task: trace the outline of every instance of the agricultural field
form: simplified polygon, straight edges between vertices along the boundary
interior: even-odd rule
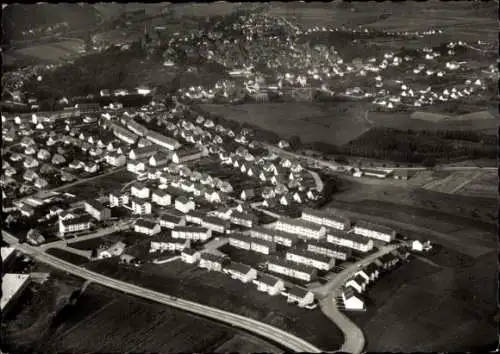
[[[248,348],[247,340],[257,348],[265,348],[266,352],[281,352],[280,348],[242,331],[235,330],[215,322],[162,305],[119,293],[96,284],[92,284],[72,303],[68,302],[73,291],[81,287],[83,281],[54,272],[48,268],[40,271],[52,271],[49,280],[42,285],[32,284],[22,300],[30,304],[21,306],[4,321],[6,337],[3,348],[18,352],[36,351],[40,352],[125,352],[139,350],[145,350],[149,352],[210,352],[219,347],[238,348]],[[96,339],[89,342],[88,338]]]
[[[184,264],[178,260],[159,265],[146,263],[139,268],[122,267],[115,259],[107,259],[87,264],[88,268],[103,274],[124,280],[175,296],[202,303],[259,320],[289,331],[325,350],[337,350],[343,339],[341,332],[319,309],[309,311],[287,303],[285,299],[281,296],[272,297],[257,291],[253,284],[244,284],[221,273],[213,272],[208,272],[195,266]],[[305,325],[298,327],[293,324],[299,321]]]
[[[264,129],[275,132],[284,137],[289,138],[295,135],[300,137],[303,142],[310,142],[319,141],[332,144],[341,145],[351,141],[369,129],[370,125],[364,118],[364,112],[360,104],[351,102],[315,103],[286,102],[288,103],[251,103],[239,105],[200,104],[201,108],[209,113],[242,123],[249,123],[254,124]]]
[[[451,351],[460,352],[492,350],[497,340],[496,322],[495,317],[499,315],[496,305],[496,276],[494,266],[496,252],[491,252],[475,259],[461,253],[444,248],[440,248],[427,255],[417,256],[409,262],[383,276],[367,290],[364,296],[367,304],[367,313],[349,313],[348,316],[363,329],[367,342],[366,350],[372,352],[407,352],[411,351],[428,352]]]
[[[473,197],[488,197],[492,198],[498,195],[498,175],[497,171],[484,171],[475,178],[461,188],[454,191],[458,194]]]
[[[37,45],[11,51],[6,54],[8,59],[10,58],[15,59],[19,54],[21,57],[32,57],[44,63],[58,63],[73,56],[78,54],[79,50],[82,46],[84,42],[77,40],[64,40],[64,41],[52,43]]]
[[[422,186],[422,188],[433,191],[443,193],[453,194],[455,193],[470,183],[483,174],[483,172],[479,170],[470,170],[468,171],[457,171],[450,173],[447,177],[434,180]]]

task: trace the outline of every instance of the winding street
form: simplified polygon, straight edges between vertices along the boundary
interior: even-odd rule
[[[105,276],[67,262],[47,254],[38,248],[25,244],[19,244],[16,238],[3,230],[1,231],[5,241],[10,243],[23,252],[31,255],[38,260],[61,270],[75,275],[81,278],[130,294],[154,301],[186,311],[227,323],[233,326],[238,327],[261,336],[277,343],[295,352],[301,352],[322,353],[320,349],[309,343],[285,331],[261,322],[239,315],[194,302],[174,297],[148,289]]]
[[[349,279],[358,271],[379,257],[392,251],[401,246],[397,245],[387,245],[382,247],[376,252],[344,269],[343,271],[335,275],[331,281],[324,285],[310,290],[318,297],[323,297],[320,301],[320,307],[324,314],[336,324],[344,334],[344,343],[339,351],[354,354],[359,354],[363,351],[365,344],[365,339],[362,330],[346,316],[337,309],[336,297],[341,295],[340,291],[345,282]]]

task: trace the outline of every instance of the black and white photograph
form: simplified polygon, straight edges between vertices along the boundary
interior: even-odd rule
[[[2,5],[1,190],[1,354],[102,353],[277,353],[494,352],[499,348],[498,152],[499,112],[499,1],[429,1],[152,2],[8,3]]]

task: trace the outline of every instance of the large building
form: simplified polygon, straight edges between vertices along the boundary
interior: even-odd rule
[[[233,211],[231,214],[230,219],[231,223],[249,228],[252,228],[256,220],[255,216],[249,213],[246,213],[237,211]]]
[[[313,267],[308,266],[289,261],[276,257],[271,257],[271,259],[267,262],[267,266],[269,271],[287,276],[309,282],[315,278],[317,274],[317,269]]]
[[[307,222],[307,221],[288,218],[280,218],[276,223],[276,229],[297,235],[308,239],[312,239],[319,240],[325,237],[326,231],[325,227],[311,222]]]
[[[153,145],[149,146],[147,146],[140,148],[132,149],[129,153],[129,159],[133,160],[148,159],[152,156],[158,152],[158,147]]]
[[[318,241],[312,240],[307,243],[307,250],[314,253],[326,255],[341,260],[346,260],[350,257],[352,253],[352,249],[346,247],[331,243],[323,241]]]
[[[252,238],[259,239],[271,242],[273,241],[273,230],[267,229],[263,227],[256,227],[250,230],[250,235]]]
[[[171,233],[173,238],[186,239],[194,241],[199,241],[204,242],[208,240],[212,235],[211,230],[203,227],[191,226],[177,226],[172,229]]]
[[[252,239],[251,245],[250,249],[253,251],[264,254],[268,255],[276,251],[276,243],[274,242],[270,242],[265,240],[257,239]]]
[[[347,230],[351,227],[351,223],[349,219],[327,213],[327,212],[316,210],[309,208],[307,208],[302,211],[302,215],[301,217],[303,220],[319,224],[329,228],[334,228],[340,230]]]
[[[252,238],[246,235],[239,233],[233,233],[228,236],[229,244],[234,247],[243,249],[248,250],[250,250],[252,242]]]
[[[109,201],[110,207],[113,207],[127,205],[129,202],[129,198],[128,194],[124,194],[113,192],[111,192],[109,196]]]
[[[91,215],[91,216],[100,221],[109,219],[111,216],[111,212],[109,208],[105,207],[99,202],[95,200],[88,200],[84,202],[85,211]]]
[[[203,151],[198,148],[189,148],[191,149],[186,149],[175,151],[172,155],[172,162],[178,164],[193,160],[198,159],[204,156],[204,151]]]
[[[150,244],[150,253],[156,252],[171,251],[169,252],[181,251],[181,252],[190,247],[190,241],[185,239],[177,239],[167,235],[163,233],[160,233],[152,236]]]
[[[174,139],[155,132],[153,131],[148,131],[146,138],[155,144],[156,144],[172,151],[178,149],[181,145],[178,141]]]
[[[298,249],[289,249],[286,254],[286,258],[287,260],[302,264],[316,268],[322,270],[328,271],[335,266],[335,259],[332,257],[304,250]]]
[[[208,216],[203,219],[201,226],[208,228],[216,232],[221,233],[226,233],[227,230],[229,230],[230,224],[228,221],[217,218],[217,217]]]
[[[291,247],[297,243],[298,241],[298,235],[291,233],[283,231],[277,230],[273,230],[273,241],[277,244],[279,244],[287,247]]]
[[[388,227],[380,225],[374,224],[364,221],[358,220],[355,224],[353,229],[354,233],[363,236],[386,242],[390,242],[395,239],[396,231]]]
[[[135,134],[127,129],[121,126],[116,124],[112,124],[112,128],[114,136],[115,136],[121,140],[128,144],[133,144],[137,141],[139,137]]]
[[[336,231],[331,228],[327,236],[327,241],[334,244],[341,246],[347,247],[361,252],[367,252],[373,249],[373,241],[366,237],[355,234],[351,232],[347,233],[347,232]]]
[[[173,229],[178,226],[185,226],[186,222],[185,221],[185,217],[183,216],[177,216],[165,214],[161,214],[159,218],[159,222],[161,227],[167,228],[169,229]]]
[[[60,219],[59,222],[59,231],[61,235],[65,235],[67,233],[77,232],[81,231],[90,230],[91,220],[89,216],[85,215],[86,216],[74,217],[76,218]]]
[[[136,197],[132,197],[130,198],[132,213],[138,215],[142,215],[151,214],[152,208],[151,204],[148,200],[142,199]]]
[[[158,205],[163,206],[167,206],[171,204],[172,200],[171,201],[171,196],[166,190],[162,189],[154,189],[151,195],[152,199],[152,202],[157,204]]]

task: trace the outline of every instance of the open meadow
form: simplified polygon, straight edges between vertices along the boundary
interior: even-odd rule
[[[75,55],[78,55],[79,51],[83,46],[83,41],[76,39],[67,39],[67,40],[31,46],[20,49],[8,51],[4,55],[4,60],[6,65],[11,65],[18,60],[27,60],[27,58],[31,58],[39,63],[49,63],[56,64],[71,58]]]
[[[365,350],[372,352],[412,352],[449,351],[460,352],[492,350],[497,337],[495,316],[498,316],[496,304],[496,290],[495,269],[491,265],[495,263],[495,251],[475,258],[441,247],[427,255],[417,256],[382,277],[373,285],[369,287],[364,295],[368,310],[363,313],[348,313],[349,317],[363,329],[367,342]]]
[[[266,130],[274,131],[287,139],[295,135],[300,137],[303,142],[310,142],[319,141],[332,144],[342,145],[354,139],[369,129],[371,125],[364,120],[364,112],[358,103],[349,102],[313,103],[285,102],[287,103],[251,103],[239,105],[205,104],[199,106],[208,113],[242,123],[254,124]]]
[[[273,297],[258,291],[254,284],[244,284],[221,273],[207,271],[192,265],[185,264],[178,260],[163,264],[156,264],[146,263],[138,268],[120,265],[116,259],[106,259],[86,264],[86,267],[94,271],[174,296],[197,302],[259,320],[290,332],[304,339],[325,350],[337,350],[341,344],[343,339],[342,332],[318,309],[312,310],[300,309],[295,305],[287,303],[285,298],[278,296]],[[296,326],[296,322],[302,322],[303,326]]]

